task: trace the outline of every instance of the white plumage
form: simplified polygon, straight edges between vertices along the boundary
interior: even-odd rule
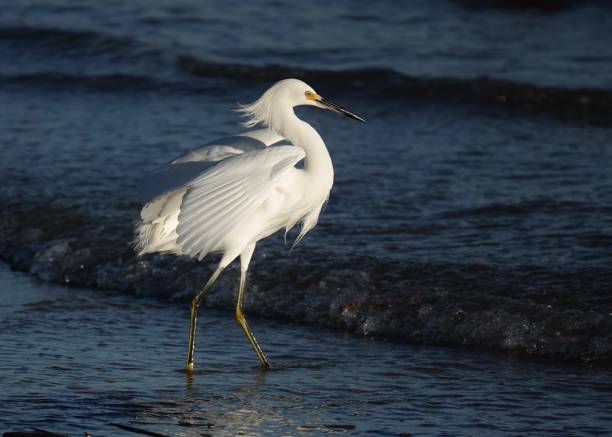
[[[202,291],[193,299],[187,369],[193,369],[193,345],[198,306],[212,284],[224,268],[236,258],[241,255],[241,278],[236,315],[242,327],[258,355],[263,366],[270,367],[240,312],[246,273],[256,242],[283,228],[287,231],[301,221],[302,227],[296,243],[316,224],[321,210],[329,195],[333,182],[333,165],[325,144],[315,129],[295,115],[293,108],[299,105],[309,105],[332,110],[361,121],[360,117],[322,98],[303,82],[295,79],[288,79],[273,85],[257,102],[239,108],[248,118],[244,124],[251,127],[262,123],[266,128],[214,141],[185,155],[156,171],[145,180],[143,197],[146,202],[136,229],[136,246],[139,253],[168,252],[202,258],[211,253],[223,253],[217,269]],[[301,169],[294,167],[302,159],[305,163]]]
[[[267,148],[265,143],[261,143],[259,148],[236,145],[220,145],[216,143],[196,150],[170,163],[170,168],[183,164],[198,164],[187,168],[200,173],[179,188],[163,192],[145,205],[141,213],[141,221],[138,226],[138,248],[140,253],[167,251],[202,258],[210,252],[222,252],[229,248],[229,244],[223,244],[224,236],[229,240],[237,240],[244,232],[239,229],[233,230],[253,216],[279,184],[283,183],[282,176],[305,156],[303,149],[294,146],[280,145]],[[149,185],[159,186],[161,175],[169,173],[176,177],[175,169],[163,169],[148,177]],[[261,137],[268,129],[254,132]],[[292,224],[302,217],[289,217]],[[292,207],[291,199],[287,199],[285,207]],[[252,242],[252,237],[243,243],[243,247]],[[300,208],[294,208],[294,213],[299,213]],[[257,144],[253,141],[249,146]]]

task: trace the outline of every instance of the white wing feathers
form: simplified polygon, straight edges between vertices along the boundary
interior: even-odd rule
[[[216,248],[233,229],[250,216],[266,199],[275,186],[279,178],[305,156],[304,149],[292,146],[273,146],[236,155],[222,161],[188,183],[186,191],[182,199],[176,230],[178,237],[175,242],[180,246],[182,253],[202,259],[207,253]]]
[[[261,129],[243,133],[239,135],[218,139],[191,151],[168,164],[157,169],[143,179],[140,185],[140,201],[148,202],[167,192],[181,188],[190,181],[220,161],[235,155],[255,150],[260,150],[272,145],[278,145],[284,138],[269,129]]]
[[[270,146],[276,149],[287,144],[282,137],[270,129],[261,129],[246,132],[236,136],[218,139],[192,151],[153,172],[141,181],[140,198],[146,203],[141,212],[141,219],[136,227],[135,249],[141,254],[155,252],[197,255],[201,258],[216,244],[222,234],[261,203],[260,198],[265,190],[284,169],[293,165],[302,158],[303,152],[293,147],[288,154],[285,146],[282,152],[267,152],[259,158],[255,156]],[[231,164],[233,157],[246,153],[250,155],[243,161],[252,163],[240,171],[238,163]],[[181,240],[186,242],[185,248],[178,241],[179,213],[183,222]],[[253,193],[257,187],[263,191]],[[271,158],[270,162],[260,162]],[[218,227],[211,228],[216,222]],[[207,235],[201,235],[208,229]],[[291,157],[295,153],[295,161]]]

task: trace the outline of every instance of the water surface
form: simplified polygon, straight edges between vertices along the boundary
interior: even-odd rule
[[[75,436],[87,431],[94,435],[123,436],[127,434],[108,425],[111,421],[174,436],[257,434],[272,435],[362,434],[397,435],[403,431],[412,435],[498,435],[519,434],[560,435],[607,434],[612,422],[612,390],[611,371],[533,363],[459,349],[420,347],[366,339],[307,326],[291,325],[253,318],[250,323],[277,370],[263,371],[257,367],[257,359],[230,313],[204,309],[197,340],[197,372],[190,378],[181,369],[186,351],[187,307],[149,299],[42,284],[2,267],[0,271],[0,343],[3,349],[0,358],[0,428],[5,431],[36,427]]]
[[[198,372],[189,380],[182,371],[187,323],[184,301],[152,300],[141,295],[165,297],[186,296],[202,283],[209,266],[174,258],[136,259],[128,244],[139,208],[135,187],[142,174],[195,147],[241,130],[234,104],[255,99],[281,74],[309,77],[316,91],[366,117],[366,126],[327,113],[305,109],[297,112],[320,131],[334,159],[336,180],[329,203],[318,224],[289,259],[279,235],[257,246],[247,299],[250,313],[328,324],[358,332],[419,342],[464,344],[579,360],[609,358],[612,350],[612,150],[611,146],[612,10],[605,1],[565,2],[554,10],[498,6],[515,2],[443,1],[389,2],[312,2],[305,6],[273,1],[204,3],[195,0],[75,3],[27,0],[0,3],[0,146],[0,258],[44,280],[100,287],[100,292],[44,285],[4,269],[0,270],[0,422],[4,431],[35,426],[72,435],[125,435],[107,424],[124,422],[170,435],[254,433],[264,431],[274,435],[334,433],[425,434],[580,434],[609,432],[611,406],[610,372],[513,359],[471,351],[393,343],[253,318],[254,330],[278,371],[263,372],[229,311],[205,313],[198,340]],[[210,294],[223,306],[231,306],[231,293]]]

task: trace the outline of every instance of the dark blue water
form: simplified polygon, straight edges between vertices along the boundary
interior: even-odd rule
[[[173,436],[282,435],[368,434],[390,436],[404,432],[413,435],[535,434],[540,435],[606,435],[612,422],[612,388],[610,371],[546,365],[457,350],[409,346],[332,333],[325,330],[252,319],[252,325],[277,370],[266,372],[257,368],[257,360],[230,313],[204,311],[197,354],[199,371],[189,378],[181,369],[186,347],[187,307],[113,293],[64,288],[37,283],[4,268],[0,270],[0,343],[3,349],[0,358],[0,429],[4,431],[35,427],[76,436],[89,431],[92,435],[123,436],[128,434],[109,425],[114,422]]]
[[[333,71],[387,68],[410,77],[475,78],[485,75],[533,84],[612,88],[612,28],[604,24],[612,15],[612,8],[592,2],[555,12],[486,8],[460,2],[402,4],[335,2],[331,5],[278,5],[272,1],[244,7],[183,2],[169,4],[99,2],[87,5],[69,2],[6,4],[0,17],[0,56],[7,61],[0,64],[0,140],[3,152],[1,183],[7,197],[84,206],[89,214],[125,212],[136,181],[143,173],[208,140],[239,131],[238,118],[231,110],[236,102],[253,100],[271,83],[269,79],[251,80],[248,68],[238,77],[223,80],[223,66],[239,63],[252,67],[270,65]],[[316,110],[303,113],[321,132],[333,155],[337,176],[332,198],[317,230],[305,244],[396,259],[575,266],[608,266],[612,257],[612,167],[611,136],[609,128],[585,127],[544,116],[471,103],[393,97],[375,93],[386,82],[362,73],[348,87],[324,74],[314,88],[363,114],[370,122],[364,127]],[[221,68],[196,77],[182,70],[177,59],[187,56]]]
[[[532,83],[567,86],[611,87],[612,55],[612,30],[609,25],[612,9],[603,1],[568,2],[573,5],[553,13],[536,9],[516,10],[493,7],[504,2],[444,1],[435,3],[422,0],[407,5],[391,1],[376,2],[320,1],[297,4],[291,2],[261,1],[246,5],[239,1],[201,2],[186,0],[169,3],[143,0],[126,3],[110,0],[87,4],[66,0],[51,2],[2,2],[3,56],[10,55],[11,62],[3,65],[1,71],[6,75],[59,71],[75,75],[135,74],[147,77],[175,77],[173,61],[176,55],[191,55],[209,63],[238,63],[254,66],[275,65],[335,70],[375,67],[387,68],[416,77],[476,77],[484,75]],[[85,57],[89,62],[74,62]]]
[[[153,1],[45,2],[0,2],[0,256],[13,266],[47,280],[163,297],[188,296],[205,278],[207,271],[187,261],[164,258],[137,260],[127,246],[140,206],[135,200],[137,182],[144,173],[203,143],[241,131],[235,103],[252,101],[279,77],[296,76],[307,80],[318,92],[366,117],[367,126],[310,108],[297,111],[320,131],[332,155],[337,180],[318,226],[288,259],[280,235],[261,244],[253,260],[251,312],[424,343],[465,344],[560,358],[595,360],[612,356],[612,31],[612,9],[605,1],[565,2],[557,7],[523,7],[525,2],[499,1],[338,2],[327,3]],[[6,388],[3,415],[11,428],[39,425],[74,434],[87,430],[111,435],[106,423],[125,419],[179,436],[178,423],[216,422],[215,435],[231,435],[235,429],[270,429],[272,434],[343,431],[327,425],[350,423],[357,431],[470,434],[605,432],[609,419],[607,374],[521,362],[472,352],[384,343],[259,320],[258,328],[278,360],[297,367],[264,376],[252,368],[252,355],[236,330],[236,350],[223,337],[201,336],[211,359],[189,385],[177,370],[183,354],[185,307],[132,297],[46,288],[6,273],[0,296],[4,301],[0,379]],[[203,330],[223,332],[234,322],[214,314]],[[231,306],[230,287],[212,305]],[[24,340],[37,359],[29,362]],[[153,349],[159,361],[147,362]],[[83,339],[70,335],[83,329]]]

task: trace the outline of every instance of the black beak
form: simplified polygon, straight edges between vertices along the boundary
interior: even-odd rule
[[[344,115],[355,120],[365,123],[365,120],[361,117],[350,111],[323,98],[321,98],[316,101],[319,103],[325,108]]]

